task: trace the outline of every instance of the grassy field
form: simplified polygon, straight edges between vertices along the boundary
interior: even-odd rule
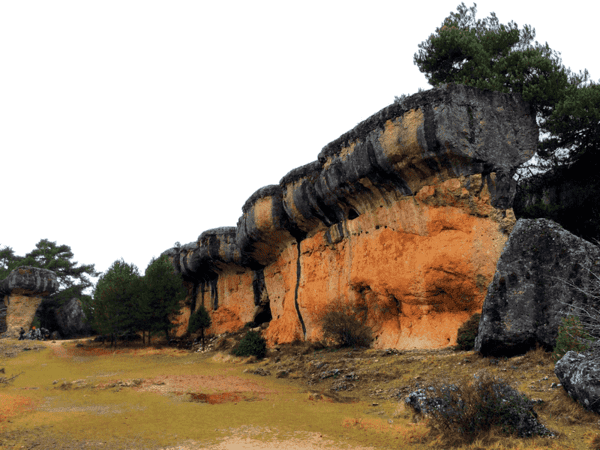
[[[282,346],[271,351],[263,361],[232,357],[223,344],[220,351],[195,352],[171,348],[145,348],[140,345],[114,350],[96,343],[47,342],[0,340],[0,377],[18,376],[9,382],[0,383],[0,448],[71,449],[264,448],[329,448],[420,449],[449,448],[451,442],[430,427],[427,420],[414,416],[401,400],[416,384],[440,378],[448,382],[471,377],[482,370],[512,382],[529,397],[544,400],[536,408],[540,421],[557,434],[556,438],[521,439],[499,435],[493,430],[470,443],[454,440],[455,448],[474,449],[542,449],[599,449],[600,417],[583,409],[558,386],[550,354],[538,349],[518,358],[493,360],[482,358],[474,352],[456,352],[452,350],[389,352],[378,350],[350,350],[318,349],[308,345]],[[246,447],[224,446],[233,437],[249,440]]]

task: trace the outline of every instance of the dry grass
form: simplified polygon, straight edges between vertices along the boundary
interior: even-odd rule
[[[70,343],[63,346],[58,344],[54,350],[26,351],[4,361],[8,373],[25,372],[9,386],[0,388],[0,434],[10,446],[44,448],[203,448],[233,442],[231,432],[245,426],[278,431],[258,436],[238,436],[241,443],[247,437],[260,449],[260,442],[275,442],[298,431],[321,436],[310,448],[325,448],[325,441],[335,449],[347,445],[384,449],[430,449],[434,448],[481,449],[563,449],[586,450],[597,448],[600,441],[599,417],[582,408],[559,388],[552,388],[551,383],[559,383],[553,372],[554,366],[549,353],[539,348],[519,357],[504,360],[483,358],[475,352],[456,352],[450,349],[434,351],[407,351],[388,355],[376,350],[322,349],[317,346],[301,343],[271,350],[264,361],[250,362],[223,352],[193,353],[176,349],[131,347],[114,350],[98,345],[87,345],[81,349]],[[541,398],[544,402],[535,407],[541,422],[559,436],[554,439],[505,437],[492,428],[471,442],[449,441],[434,430],[427,418],[417,417],[400,401],[416,383],[426,384],[442,377],[448,382],[470,378],[480,370],[505,379],[531,398]],[[243,370],[260,368],[272,374],[267,376],[251,375]],[[321,379],[321,373],[338,369],[342,375]],[[275,378],[281,370],[289,373],[288,378]],[[341,384],[349,387],[344,390],[332,390]],[[355,373],[355,379],[344,378],[351,373]]]

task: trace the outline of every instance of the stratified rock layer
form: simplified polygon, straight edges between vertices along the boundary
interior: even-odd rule
[[[50,295],[58,289],[59,285],[55,273],[49,270],[25,266],[21,266],[11,272],[7,278],[0,283],[0,294],[3,298],[3,302],[6,308],[5,326],[6,330],[4,335],[8,337],[17,337],[21,327],[27,331],[31,326],[36,311],[45,296]]]
[[[508,356],[525,353],[537,343],[551,351],[555,346],[561,319],[566,312],[580,313],[582,308],[591,311],[590,307],[598,309],[597,300],[581,291],[593,291],[600,272],[600,248],[572,234],[553,221],[545,219],[519,219],[500,257],[493,280],[488,289],[483,308],[475,349],[485,355]]]
[[[514,170],[533,155],[538,141],[534,115],[518,97],[453,85],[414,95],[402,103],[390,105],[325,147],[314,162],[288,172],[277,185],[268,186],[255,192],[244,205],[237,226],[203,232],[198,241],[166,252],[189,285],[190,294],[186,302],[187,312],[178,318],[183,333],[189,313],[204,303],[214,320],[209,333],[238,330],[246,323],[270,323],[263,333],[271,345],[299,340],[319,340],[322,336],[320,321],[328,306],[335,300],[350,303],[366,312],[366,322],[374,331],[376,347],[433,348],[455,344],[457,328],[474,313],[480,311],[500,253],[515,222],[511,206],[515,191]]]

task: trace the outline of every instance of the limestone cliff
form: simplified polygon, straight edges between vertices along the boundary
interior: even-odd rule
[[[533,112],[518,97],[456,85],[450,85],[414,95],[403,102],[388,106],[323,148],[316,161],[291,171],[276,185],[267,186],[252,194],[243,207],[237,227],[219,228],[202,233],[197,242],[166,251],[178,272],[182,273],[190,291],[184,315],[180,316],[182,334],[190,313],[203,303],[214,320],[209,332],[218,333],[240,329],[246,322],[269,323],[263,333],[270,345],[298,340],[318,340],[321,336],[319,321],[327,304],[338,299],[361,308],[376,337],[375,348],[435,348],[455,344],[458,327],[474,313],[480,311],[502,249],[515,221],[512,206],[516,185],[512,177],[517,166],[534,156],[538,133]]]

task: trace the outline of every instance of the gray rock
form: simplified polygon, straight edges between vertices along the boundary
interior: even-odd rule
[[[499,259],[493,281],[489,286],[483,307],[475,348],[485,356],[511,356],[522,354],[535,347],[536,342],[546,349],[551,350],[555,347],[560,323],[564,313],[574,308],[598,307],[597,303],[571,284],[589,290],[596,279],[589,272],[600,274],[600,248],[570,233],[554,222],[546,219],[520,219],[515,226]]]
[[[600,414],[600,362],[597,358],[593,358],[591,352],[579,353],[570,350],[556,363],[554,372],[561,382],[562,386],[573,399],[577,401],[589,410]]]
[[[22,295],[44,297],[54,293],[59,289],[59,284],[55,273],[49,270],[26,266],[20,266],[12,271],[5,280],[0,282],[0,294],[9,295]]]
[[[59,328],[60,334],[65,337],[86,336],[90,335],[92,330],[87,323],[84,311],[83,311],[80,300],[76,298],[72,298],[61,306],[55,311],[56,322]]]

